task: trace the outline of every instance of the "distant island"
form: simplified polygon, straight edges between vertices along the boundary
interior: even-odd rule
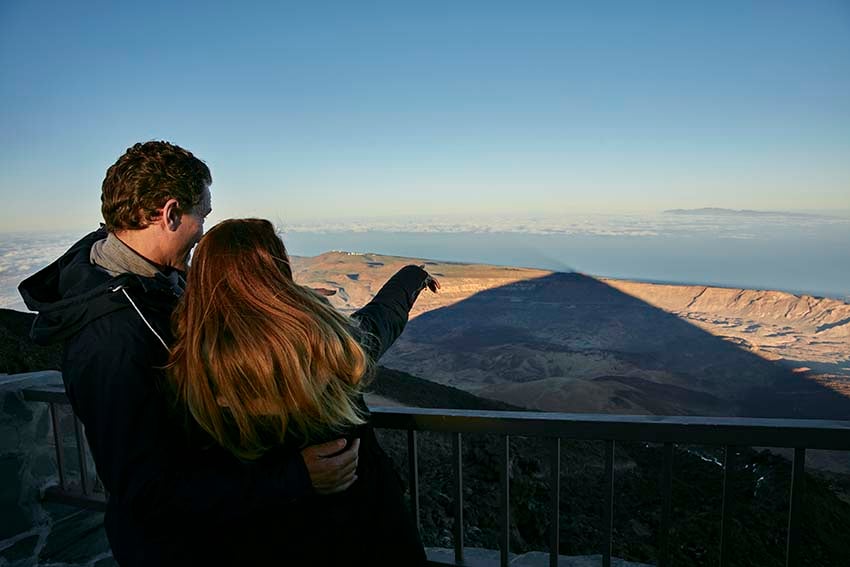
[[[699,216],[702,215],[727,216],[779,216],[790,217],[813,218],[822,218],[827,217],[827,215],[807,213],[776,211],[764,211],[748,209],[733,209],[714,207],[703,207],[705,208],[687,209],[671,209],[663,211],[664,214],[687,215]]]

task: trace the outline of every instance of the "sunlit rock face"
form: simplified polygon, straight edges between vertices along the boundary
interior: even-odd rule
[[[622,413],[850,418],[850,305],[841,301],[780,292],[683,285],[661,285],[520,268],[443,262],[368,254],[333,252],[310,258],[293,258],[295,277],[303,284],[336,290],[331,302],[347,313],[365,304],[397,269],[409,263],[421,264],[443,283],[439,294],[423,293],[414,309],[407,330],[382,361],[387,366],[513,404],[541,410]]]

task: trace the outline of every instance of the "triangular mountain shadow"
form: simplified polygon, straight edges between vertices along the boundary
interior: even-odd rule
[[[403,335],[381,361],[385,366],[515,405],[552,411],[836,419],[850,419],[850,399],[784,366],[760,356],[594,278],[577,273],[556,273],[483,291],[453,305],[427,312],[410,321]]]

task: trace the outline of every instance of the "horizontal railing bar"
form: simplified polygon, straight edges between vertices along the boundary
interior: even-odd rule
[[[574,414],[547,412],[506,412],[398,407],[372,407],[372,424],[379,428],[450,432],[549,437],[584,440],[645,441],[656,443],[667,443],[772,447],[805,447],[811,449],[850,450],[850,421],[672,416],[651,416],[592,414]]]
[[[84,495],[80,492],[76,491],[70,491],[57,486],[51,486],[45,489],[44,496],[45,500],[56,502],[76,507],[104,512],[106,508],[106,499],[105,495],[96,493],[89,495]]]
[[[65,404],[69,403],[64,386],[41,386],[39,387],[27,388],[22,390],[24,400],[29,401],[36,401],[52,403],[61,403]]]
[[[633,415],[581,414],[546,412],[490,411],[394,407],[372,407],[371,412],[374,426],[381,428],[430,431],[536,436],[586,440],[610,439],[616,441],[648,441],[656,443],[671,443],[773,447],[804,447],[810,449],[837,450],[850,450],[850,421],[761,418]],[[47,386],[22,390],[25,400],[61,403],[68,403],[63,386]]]

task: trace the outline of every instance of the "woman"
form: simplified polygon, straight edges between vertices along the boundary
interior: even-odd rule
[[[422,289],[438,290],[439,284],[418,266],[407,266],[394,275],[368,305],[348,319],[335,310],[321,294],[294,282],[287,252],[268,220],[226,220],[210,230],[198,244],[188,276],[187,289],[174,315],[175,343],[169,363],[169,375],[177,398],[211,440],[247,464],[283,458],[308,446],[338,438],[361,439],[356,482],[343,492],[327,496],[313,495],[293,503],[270,502],[267,513],[228,529],[229,534],[216,534],[218,547],[235,549],[241,564],[356,565],[388,560],[396,565],[424,564],[425,554],[414,524],[405,508],[400,481],[368,422],[369,413],[362,396],[363,387],[376,362],[402,332],[410,309]]]

